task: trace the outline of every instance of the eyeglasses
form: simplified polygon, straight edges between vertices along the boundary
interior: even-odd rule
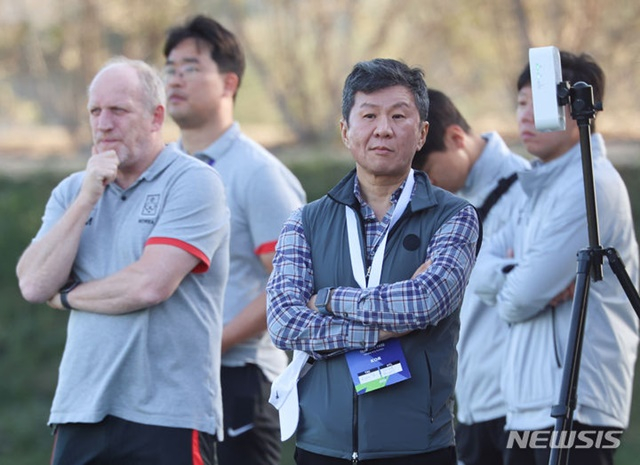
[[[192,80],[196,78],[202,72],[198,65],[189,63],[178,66],[171,65],[165,66],[162,72],[162,76],[164,80],[168,82],[175,77],[178,76],[186,80]]]

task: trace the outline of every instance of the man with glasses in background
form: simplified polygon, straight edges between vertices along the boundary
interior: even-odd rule
[[[164,47],[166,62],[164,70],[165,83],[168,96],[168,111],[181,130],[180,144],[182,149],[214,167],[222,176],[231,215],[230,273],[225,295],[221,377],[224,409],[225,439],[217,448],[220,465],[278,465],[280,458],[279,424],[277,411],[268,403],[271,382],[287,365],[286,354],[274,346],[266,332],[266,303],[265,286],[271,271],[276,242],[283,224],[291,212],[306,202],[306,196],[298,180],[281,162],[265,149],[242,133],[239,125],[234,119],[234,103],[245,69],[244,53],[236,37],[214,19],[200,15],[169,31]]]

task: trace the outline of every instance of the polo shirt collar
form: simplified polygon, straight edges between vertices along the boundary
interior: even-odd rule
[[[166,145],[163,149],[154,161],[140,177],[139,180],[147,180],[149,181],[154,179],[158,176],[170,165],[175,161],[178,156],[179,152],[176,148],[174,143]]]
[[[123,189],[114,183],[110,183],[107,187],[113,189],[119,193],[131,191],[131,190],[136,188],[142,181],[151,181],[161,174],[165,169],[175,161],[180,152],[174,142],[166,145],[153,162],[139,177],[136,181],[127,188]]]
[[[241,134],[240,126],[238,122],[234,122],[220,137],[204,150],[192,154],[197,158],[212,166],[213,166],[231,151],[229,150]],[[184,150],[182,147],[182,141],[180,141],[180,147]]]

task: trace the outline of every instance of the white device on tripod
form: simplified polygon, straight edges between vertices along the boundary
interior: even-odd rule
[[[558,85],[562,80],[562,71],[559,50],[554,45],[545,47],[529,48],[529,59],[535,126],[537,130],[542,132],[563,131],[566,126],[564,107],[559,104],[557,93]]]

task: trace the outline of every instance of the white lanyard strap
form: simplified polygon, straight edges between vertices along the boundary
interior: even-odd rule
[[[350,255],[353,274],[354,278],[361,288],[374,287],[378,285],[380,281],[383,261],[388,234],[405,210],[409,202],[414,184],[414,172],[412,168],[408,176],[403,190],[396,204],[396,206],[384,235],[375,253],[370,269],[368,279],[365,274],[364,265],[362,257],[362,248],[358,231],[358,223],[355,212],[349,206],[345,206]]]

